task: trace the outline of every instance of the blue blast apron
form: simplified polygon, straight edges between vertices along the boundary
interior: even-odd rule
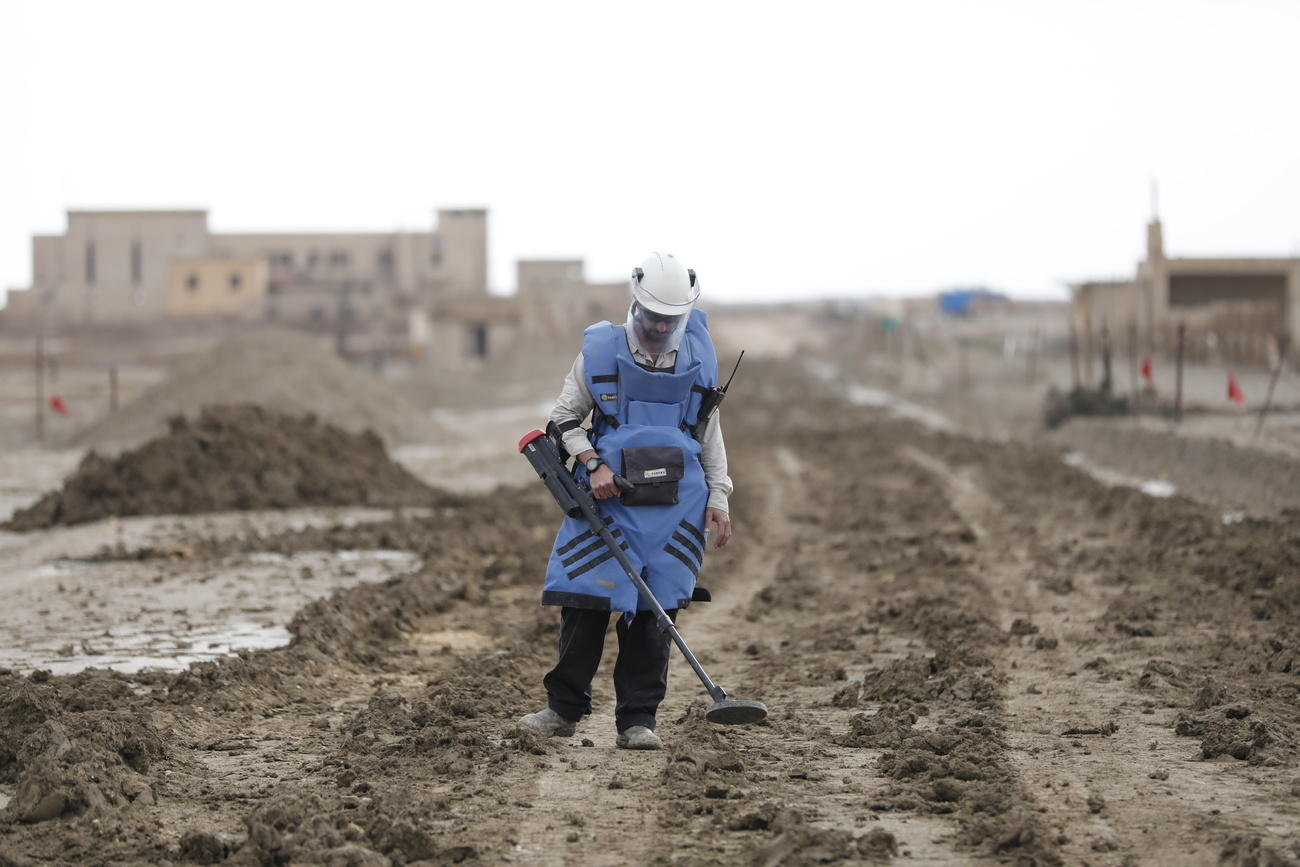
[[[661,496],[675,484],[676,502],[659,505],[626,505],[621,497],[597,501],[613,535],[665,610],[688,606],[705,551],[705,516],[709,491],[699,458],[700,444],[687,428],[696,423],[702,397],[717,381],[716,354],[708,332],[706,313],[692,310],[673,368],[649,370],[634,363],[624,326],[601,321],[584,332],[583,353],[587,386],[595,401],[591,440],[600,457],[612,468],[636,484],[655,484]],[[583,520],[566,517],[559,530],[547,567],[543,604],[632,613],[646,608],[617,560]],[[587,471],[580,465],[575,472],[581,482],[589,483]]]

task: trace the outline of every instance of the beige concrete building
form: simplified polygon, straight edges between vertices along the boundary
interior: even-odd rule
[[[582,259],[532,259],[517,261],[517,297],[521,316],[526,330],[537,335],[561,339],[579,334],[586,325],[602,320],[624,322],[630,301],[628,282],[591,283],[586,280]]]
[[[217,316],[250,318],[262,316],[267,287],[267,264],[261,259],[190,258],[171,260],[166,309],[167,317],[204,317]]]
[[[408,330],[412,353],[417,357],[434,357],[442,362],[472,365],[527,350],[564,344],[577,345],[584,327],[602,319],[623,322],[630,299],[626,282],[588,283],[585,277],[582,259],[518,260],[517,265],[517,294],[512,297],[472,297],[449,295],[431,305],[422,306],[411,313]]]
[[[336,336],[338,345],[352,353],[401,352],[443,363],[473,364],[499,356],[522,343],[576,342],[584,326],[602,319],[622,322],[629,302],[627,283],[588,283],[581,259],[520,260],[517,265],[518,293],[511,298],[488,295],[487,213],[484,209],[439,209],[436,226],[428,232],[286,233],[212,233],[205,210],[143,211],[69,211],[65,233],[33,237],[33,286],[11,293],[0,318],[5,327],[61,329],[166,326],[184,322],[268,320]]]
[[[1289,335],[1293,349],[1300,331],[1300,257],[1165,257],[1162,224],[1156,218],[1148,225],[1146,258],[1138,264],[1134,278],[1088,281],[1071,284],[1073,324],[1087,355],[1094,354],[1104,331],[1116,348],[1136,336],[1145,349],[1168,350],[1174,345],[1179,324],[1186,326],[1186,349],[1193,358],[1217,353],[1232,361],[1264,361],[1270,344],[1278,335]]]
[[[485,209],[438,210],[436,227],[427,232],[326,233],[216,233],[209,231],[207,211],[68,211],[66,232],[33,237],[33,287],[10,293],[8,306],[0,313],[8,325],[54,328],[93,326],[149,325],[175,319],[231,316],[272,319],[309,328],[334,329],[343,323],[356,332],[405,337],[408,312],[450,298],[487,296],[487,214]]]

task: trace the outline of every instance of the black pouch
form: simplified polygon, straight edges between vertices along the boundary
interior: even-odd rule
[[[682,448],[674,446],[642,446],[622,449],[622,474],[633,486],[633,491],[622,493],[621,500],[627,506],[673,505],[678,503],[678,488],[684,472],[684,458]]]

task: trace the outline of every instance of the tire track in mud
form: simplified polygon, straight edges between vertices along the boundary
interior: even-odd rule
[[[729,571],[728,606],[711,608],[707,621],[723,623],[695,642],[735,695],[765,700],[773,712],[768,725],[736,730],[708,726],[689,708],[673,728],[657,809],[660,832],[673,834],[672,859],[684,863],[802,863],[875,860],[897,854],[924,863],[963,863],[988,850],[1051,864],[1054,850],[1030,810],[1032,804],[1014,775],[995,770],[1001,758],[997,688],[980,651],[996,631],[980,620],[967,624],[958,613],[928,607],[968,574],[943,567],[953,556],[942,548],[973,536],[954,514],[944,514],[941,492],[889,443],[864,447],[855,425],[870,418],[862,413],[826,434],[818,448],[844,456],[845,475],[832,466],[809,467],[780,445],[764,465],[782,467],[781,493],[768,499],[760,546],[734,568],[751,570],[742,578]]]
[[[1089,480],[1061,484],[1063,469],[1043,474],[1045,456],[1008,458],[999,453],[1014,446],[974,445],[966,441],[925,436],[906,454],[946,488],[951,506],[979,531],[978,570],[998,605],[997,621],[1008,637],[998,665],[1006,677],[1007,743],[1019,774],[1044,806],[1044,817],[1068,863],[1151,864],[1287,863],[1275,845],[1297,826],[1295,808],[1271,793],[1295,786],[1291,775],[1244,768],[1237,762],[1208,762],[1174,731],[1199,666],[1194,651],[1209,638],[1205,621],[1174,625],[1157,641],[1153,609],[1134,607],[1128,580],[1115,581],[1115,561],[1132,558],[1124,548],[1140,550],[1141,540],[1109,524],[1092,503],[1100,489]],[[1117,495],[1143,511],[1158,507],[1132,491]],[[1145,577],[1159,598],[1159,571]]]

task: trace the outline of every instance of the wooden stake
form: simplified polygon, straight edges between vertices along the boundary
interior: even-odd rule
[[[1069,350],[1071,365],[1072,385],[1072,389],[1077,390],[1080,386],[1079,347],[1077,333],[1073,317],[1070,319],[1069,342]]]
[[[1136,322],[1130,322],[1128,330],[1128,338],[1131,380],[1131,392],[1135,400],[1139,393],[1138,379],[1139,375],[1138,342],[1138,327]]]
[[[1186,327],[1184,322],[1179,322],[1177,329],[1176,385],[1174,414],[1176,421],[1181,421],[1182,413],[1183,371]]]
[[[1100,332],[1100,338],[1102,358],[1102,379],[1099,390],[1104,394],[1110,394],[1113,388],[1111,345],[1107,322],[1103,321]]]
[[[1277,337],[1277,361],[1271,374],[1264,404],[1260,410],[1255,433],[1255,438],[1257,441],[1262,433],[1266,417],[1270,409],[1275,387],[1287,357],[1287,353],[1289,349],[1290,335],[1280,333]]]
[[[44,364],[45,358],[43,333],[37,333],[34,363],[35,383],[35,434],[37,442],[43,441],[44,435]]]
[[[1031,333],[1027,354],[1026,371],[1026,385],[1033,385],[1037,377],[1036,364],[1037,366],[1037,356],[1039,349],[1040,337],[1039,328],[1034,328]]]
[[[115,413],[118,408],[118,374],[117,365],[114,363],[109,365],[109,407],[110,413]]]

